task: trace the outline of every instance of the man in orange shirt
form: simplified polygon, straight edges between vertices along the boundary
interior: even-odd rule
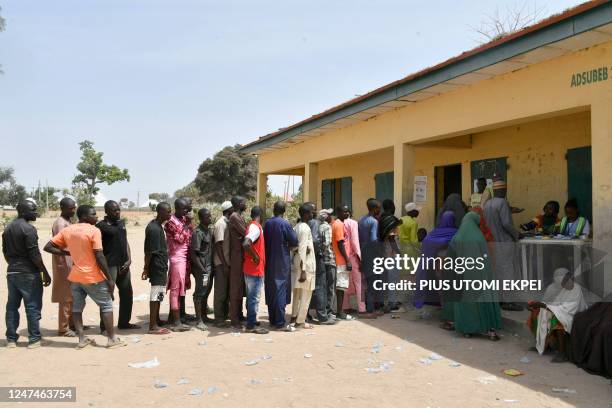
[[[348,241],[344,221],[349,215],[349,208],[345,205],[341,205],[336,208],[336,219],[332,224],[332,244],[336,260],[336,280],[337,318],[344,320],[353,320],[352,316],[345,313],[343,309],[343,305],[344,293],[349,287],[350,274],[352,270],[352,264],[350,259],[351,255],[351,247]]]
[[[70,283],[73,300],[73,306],[72,310],[74,323],[79,337],[79,342],[76,348],[81,349],[96,342],[84,336],[82,314],[85,304],[85,300],[88,295],[99,307],[108,336],[107,348],[113,348],[125,346],[125,342],[118,338],[114,332],[113,323],[113,302],[112,295],[115,284],[109,272],[102,248],[101,231],[95,227],[97,220],[95,208],[88,205],[80,205],[77,210],[78,223],[64,228],[47,243],[44,250],[54,255],[71,256],[73,263],[68,279]]]

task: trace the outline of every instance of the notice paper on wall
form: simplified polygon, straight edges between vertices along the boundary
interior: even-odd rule
[[[414,203],[422,203],[427,201],[427,176],[414,176]]]

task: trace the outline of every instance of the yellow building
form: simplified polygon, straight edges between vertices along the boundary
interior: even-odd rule
[[[545,201],[556,200],[563,204],[570,197],[577,198],[583,213],[593,221],[593,247],[612,254],[612,2],[593,1],[551,17],[537,24],[392,83],[250,143],[242,149],[259,157],[258,202],[265,203],[268,175],[293,174],[303,176],[304,199],[325,207],[343,203],[351,204],[356,218],[366,213],[366,200],[370,197],[395,199],[398,217],[405,203],[416,200],[423,208],[418,223],[428,229],[433,227],[436,211],[449,193],[459,192],[467,204],[474,187],[474,180],[481,176],[491,178],[493,173],[501,174],[508,183],[508,198],[513,206],[525,208],[524,212],[514,216],[517,225],[540,213]],[[605,268],[612,277],[610,255]]]

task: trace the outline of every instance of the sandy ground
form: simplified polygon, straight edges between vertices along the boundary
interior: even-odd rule
[[[144,330],[120,333],[130,342],[126,348],[109,350],[99,347],[78,351],[74,349],[77,340],[56,337],[57,306],[50,301],[51,290],[45,290],[42,327],[48,346],[35,350],[26,350],[27,335],[25,317],[22,312],[20,347],[10,350],[0,346],[0,386],[77,386],[77,402],[62,405],[93,407],[134,406],[199,406],[213,405],[221,407],[333,407],[343,404],[352,407],[368,406],[389,407],[506,407],[612,407],[612,387],[607,379],[590,375],[571,364],[554,365],[545,357],[527,351],[531,340],[505,331],[501,342],[494,343],[482,338],[465,339],[439,329],[436,317],[421,320],[414,311],[392,320],[389,315],[374,321],[343,322],[335,326],[287,333],[272,333],[268,335],[234,334],[214,328],[208,333],[196,331],[160,336],[146,335]],[[140,226],[133,226],[133,215],[128,230],[133,256],[133,274],[134,296],[141,300],[134,303],[133,321],[144,325],[148,318],[148,283],[139,279],[143,261],[143,235],[148,215],[141,215]],[[36,221],[42,246],[50,236],[51,218]],[[86,324],[97,325],[98,309],[89,301],[83,314]],[[155,358],[161,363],[158,367],[147,369],[130,368],[127,363],[148,361]],[[501,372],[509,367],[524,371],[524,376],[511,378]],[[0,286],[0,300],[4,304],[6,297],[6,285]],[[203,396],[188,395],[193,389],[202,389]],[[105,339],[91,330],[99,344],[105,344]],[[154,388],[155,381],[167,383],[166,388]],[[434,358],[429,365],[419,361],[430,356]],[[571,393],[555,392],[552,388],[569,389]],[[261,318],[266,320],[266,309],[262,302]],[[524,355],[530,359],[529,364],[519,361]],[[189,384],[176,384],[182,378],[188,379]],[[6,263],[1,260],[2,275],[6,270]],[[51,258],[45,255],[45,262],[50,268]],[[169,308],[166,301],[162,306],[164,313]],[[62,406],[58,402],[43,406]],[[0,330],[5,331],[3,318]]]

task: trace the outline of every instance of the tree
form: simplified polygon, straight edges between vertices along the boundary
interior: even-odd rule
[[[0,205],[5,205],[16,206],[19,202],[24,200],[27,196],[27,193],[24,186],[20,184],[18,184],[14,176],[14,169],[11,167],[0,167]]]
[[[251,155],[245,154],[239,151],[242,146],[238,144],[234,146],[227,146],[215,154],[212,158],[208,158],[200,165],[194,182],[202,198],[206,201],[221,202],[228,199],[233,195],[241,195],[247,198],[254,198],[256,193],[257,179],[257,171],[258,167],[256,158]]]
[[[169,200],[170,196],[168,193],[150,193],[148,196],[149,200],[155,200],[159,202],[165,201],[166,202]]]
[[[128,198],[121,198],[119,201],[120,207],[123,208],[128,208],[129,204],[129,202]]]
[[[195,186],[195,182],[191,182],[186,186],[180,189],[176,190],[173,197],[175,198],[188,197],[194,199],[199,198],[199,191],[197,187]],[[199,201],[201,200],[197,200],[195,201]]]
[[[130,181],[130,177],[127,169],[121,169],[115,165],[108,165],[103,162],[103,152],[99,152],[95,150],[91,141],[86,140],[79,143],[81,153],[81,160],[77,165],[78,174],[73,179],[73,185],[82,190],[79,190],[85,202],[95,202],[95,196],[99,190],[98,185],[103,183],[110,185],[122,181]]]
[[[59,201],[56,195],[57,193],[61,193],[61,189],[49,186],[50,187],[38,187],[32,191],[30,197],[37,201],[38,206],[40,211],[44,208],[46,203],[48,202],[48,206],[50,210],[59,210]]]
[[[537,22],[544,12],[544,8],[538,8],[534,0],[532,9],[529,5],[527,1],[523,3],[509,6],[501,12],[499,8],[496,8],[493,14],[487,15],[481,23],[480,27],[471,27],[480,37],[477,42],[484,43],[499,39],[520,30]]]

